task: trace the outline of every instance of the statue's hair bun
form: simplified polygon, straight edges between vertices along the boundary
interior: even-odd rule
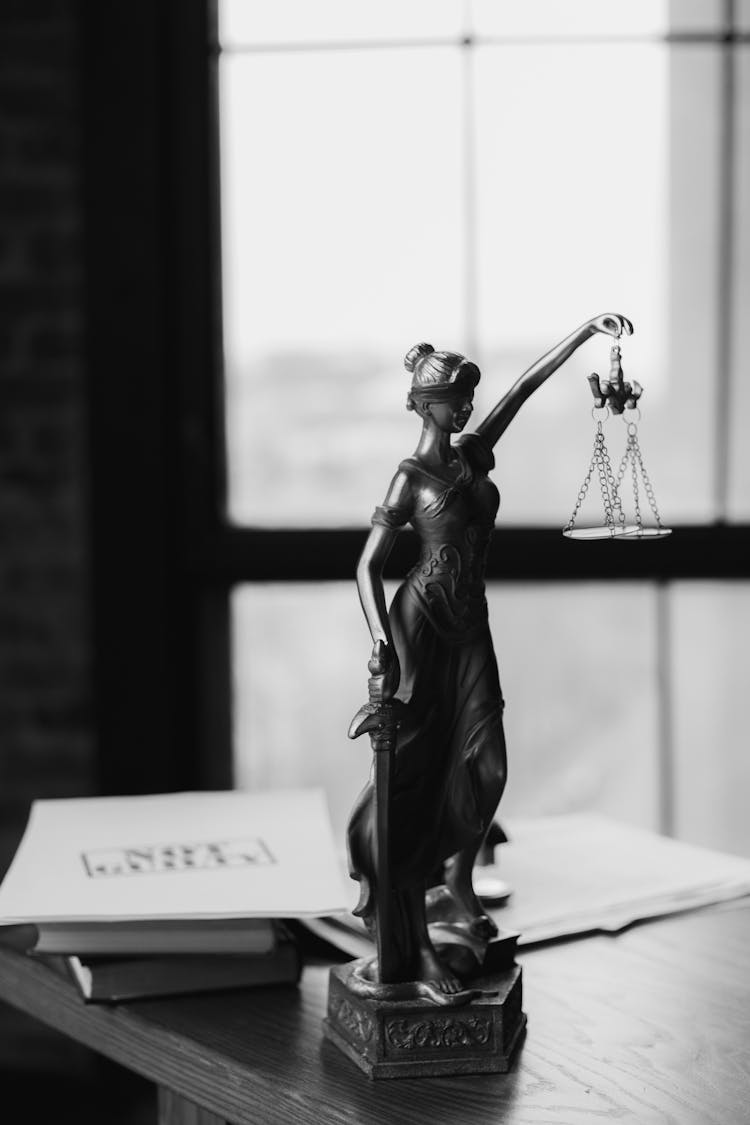
[[[415,345],[408,351],[404,359],[404,365],[407,371],[413,372],[418,361],[428,355],[434,353],[434,348],[430,343],[423,342]]]

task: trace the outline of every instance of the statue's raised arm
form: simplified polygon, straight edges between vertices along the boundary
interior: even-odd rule
[[[624,334],[631,335],[633,331],[633,324],[621,314],[605,313],[588,320],[539,359],[524,372],[475,430],[489,447],[494,446],[522,405],[534,391],[546,381],[586,340],[597,333],[605,333],[617,338]]]

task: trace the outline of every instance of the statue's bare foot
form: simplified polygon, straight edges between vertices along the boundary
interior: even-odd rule
[[[464,985],[461,981],[436,954],[433,950],[423,950],[420,956],[420,967],[421,979],[417,984],[418,994],[438,1005],[447,1006],[464,1006],[483,994],[480,989]]]
[[[447,995],[455,994],[464,990],[461,982],[444,962],[440,958],[433,948],[424,948],[420,951],[419,962],[419,979],[427,983],[434,989]]]

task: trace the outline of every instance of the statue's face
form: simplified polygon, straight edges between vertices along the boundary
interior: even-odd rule
[[[473,395],[459,394],[454,398],[441,402],[433,402],[428,406],[429,413],[438,429],[447,433],[458,433],[462,431],[468,422],[473,410]]]

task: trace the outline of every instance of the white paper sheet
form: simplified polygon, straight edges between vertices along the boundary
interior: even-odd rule
[[[497,877],[511,886],[511,896],[505,905],[488,911],[501,929],[519,932],[519,947],[596,931],[615,932],[632,923],[750,895],[750,859],[687,844],[595,814],[571,814],[558,816],[501,821],[510,839],[495,850],[496,865],[480,869],[483,875]],[[365,956],[373,947],[362,923],[348,911],[331,918],[310,920],[309,928],[353,957]]]
[[[228,791],[34,801],[26,831],[0,889],[0,925],[49,921],[259,917],[300,917],[348,910],[352,894],[342,879],[324,792],[315,788],[255,793]]]
[[[503,822],[510,840],[496,850],[497,873],[511,885],[512,893],[507,905],[491,912],[499,926],[521,932],[519,946],[593,930],[616,931],[633,922],[750,894],[750,863],[748,859],[692,845],[591,813],[561,816]]]

